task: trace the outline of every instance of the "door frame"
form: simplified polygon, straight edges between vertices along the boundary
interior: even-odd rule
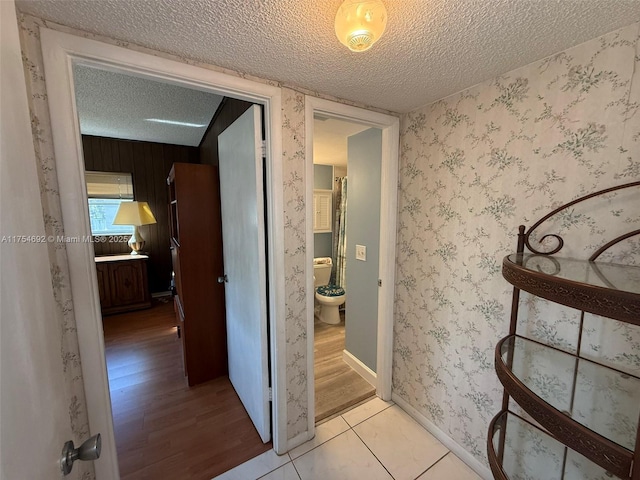
[[[145,77],[264,105],[265,110],[267,199],[267,223],[269,303],[269,353],[271,362],[272,402],[272,433],[274,450],[279,454],[285,453],[287,448],[286,371],[284,251],[276,247],[284,244],[284,214],[283,210],[281,89],[276,87],[196,66],[53,30],[42,28],[40,34],[43,56],[65,236],[78,239],[89,238],[91,233],[88,212],[81,136],[75,101],[72,67],[75,62],[126,74]],[[95,463],[97,480],[110,480],[119,478],[112,416],[93,246],[88,241],[66,242],[74,307],[81,358],[87,410],[91,432],[102,434],[102,460]]]
[[[305,101],[306,195],[306,207],[307,265],[312,268],[314,253],[313,216],[313,145],[314,113],[319,113],[332,118],[368,125],[382,129],[382,148],[379,273],[382,284],[379,291],[378,304],[376,395],[385,400],[391,400],[392,381],[393,327],[395,281],[396,226],[397,212],[399,140],[399,118],[397,117],[306,95]],[[313,275],[307,275],[307,321],[307,343],[308,372],[314,372],[314,294]],[[310,439],[315,433],[315,376],[310,374],[307,378],[308,402],[309,407],[308,424]]]

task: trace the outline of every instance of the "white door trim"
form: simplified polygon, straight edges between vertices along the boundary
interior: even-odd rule
[[[281,89],[275,87],[203,68],[124,48],[43,28],[41,38],[65,235],[82,239],[90,234],[81,139],[75,102],[72,66],[77,62],[115,71],[146,77],[237,98],[264,105],[267,146],[267,182],[269,289],[270,344],[272,387],[273,444],[277,454],[286,452],[286,383],[284,283],[284,251],[276,247],[284,244],[284,216],[283,207]],[[90,428],[93,433],[102,432],[103,456],[95,465],[98,480],[119,479],[114,437],[94,255],[91,243],[67,243],[71,287],[73,296]]]
[[[380,235],[380,255],[379,262],[381,285],[378,300],[377,369],[376,376],[376,394],[384,400],[391,400],[393,341],[393,326],[395,271],[396,232],[399,138],[399,118],[372,111],[306,95],[305,102],[306,183],[306,207],[307,265],[311,268],[314,250],[313,223],[313,117],[314,113],[321,113],[327,116],[369,125],[382,129],[382,157]],[[313,438],[315,427],[315,415],[314,360],[314,300],[312,275],[307,275],[307,318],[307,347],[308,369],[307,384],[309,409],[308,420],[309,438]]]

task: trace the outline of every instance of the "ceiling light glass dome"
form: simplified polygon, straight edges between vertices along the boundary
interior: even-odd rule
[[[385,30],[387,21],[387,16],[386,9],[381,0],[371,0],[367,1],[355,0],[345,0],[339,8],[336,14],[335,23],[335,28],[336,34],[341,43],[348,47],[351,51],[360,52],[367,50],[381,37]]]

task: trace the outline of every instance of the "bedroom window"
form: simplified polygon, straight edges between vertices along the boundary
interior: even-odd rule
[[[88,204],[92,235],[96,236],[109,235],[129,235],[133,233],[134,226],[124,225],[113,225],[113,220],[121,202],[134,201],[132,178],[131,173],[122,173],[87,171],[85,176],[88,198]]]

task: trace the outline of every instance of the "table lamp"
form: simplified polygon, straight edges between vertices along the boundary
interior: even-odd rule
[[[144,247],[145,241],[139,231],[139,226],[151,224],[155,224],[156,220],[147,202],[130,201],[132,202],[123,201],[121,202],[113,222],[114,225],[134,225],[134,232],[128,242],[129,247],[132,248],[131,255],[136,255],[140,253]]]

